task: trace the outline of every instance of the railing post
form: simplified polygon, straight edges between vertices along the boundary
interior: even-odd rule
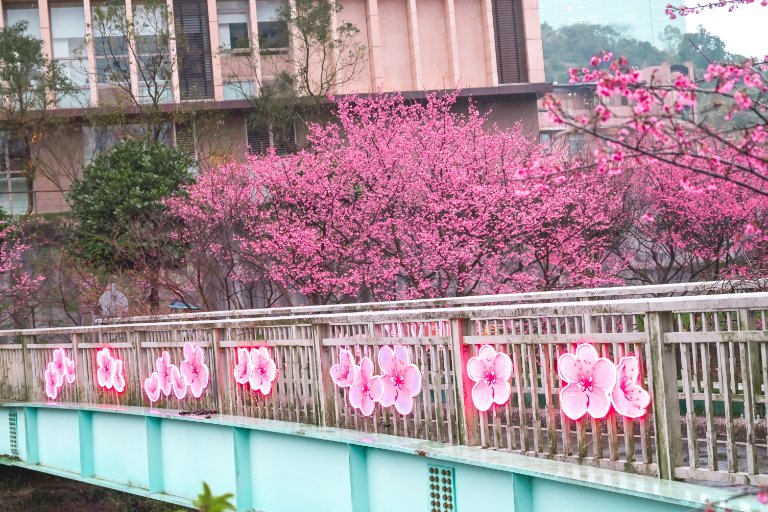
[[[73,333],[71,338],[72,342],[72,360],[76,362],[76,365],[79,360],[79,346],[81,334],[79,333]],[[75,383],[74,390],[74,400],[76,403],[80,403],[80,379],[77,379]],[[76,379],[79,374],[76,369],[75,373]]]
[[[451,318],[450,322],[451,330],[451,347],[454,375],[454,383],[457,399],[457,412],[459,431],[459,440],[468,446],[477,446],[481,444],[479,436],[479,415],[477,409],[472,406],[471,394],[472,383],[465,371],[466,365],[470,357],[469,346],[464,344],[463,338],[465,329],[468,324],[466,319],[458,318]]]
[[[23,335],[21,336],[22,352],[22,356],[24,380],[24,398],[28,403],[31,399],[31,374],[30,359],[27,347],[27,336]]]
[[[674,479],[674,469],[682,465],[682,437],[677,372],[677,362],[674,345],[665,344],[664,333],[672,331],[672,316],[670,312],[652,312],[647,314],[647,332],[649,344],[649,369],[651,373],[656,440],[656,452],[660,478],[670,480]]]
[[[220,414],[233,414],[232,401],[226,385],[228,379],[226,374],[227,370],[226,357],[220,343],[226,339],[226,328],[215,327],[213,330],[212,342],[213,362],[215,369],[217,392],[217,408]]]
[[[135,364],[135,371],[131,373],[137,376],[133,389],[137,390],[135,405],[140,406],[144,404],[143,394],[144,374],[145,372],[143,363],[144,359],[142,356],[142,344],[146,335],[145,331],[138,330],[133,332],[134,344],[134,353],[133,364]]]
[[[335,426],[336,419],[334,412],[334,399],[335,387],[330,375],[331,360],[328,351],[323,350],[322,342],[328,335],[328,324],[313,324],[313,348],[316,368],[318,373],[317,377],[319,384],[318,388],[319,402],[320,424],[324,426]]]

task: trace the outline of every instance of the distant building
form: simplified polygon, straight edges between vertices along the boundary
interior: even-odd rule
[[[598,103],[595,83],[554,85],[552,94],[560,101],[568,115],[577,118],[583,116],[590,118],[594,115],[594,109]],[[553,122],[539,100],[539,119],[540,141],[553,143],[564,144],[570,153],[577,153],[588,147],[588,135],[573,128]],[[666,84],[672,84],[679,74],[683,74],[693,80],[693,62],[687,62],[683,64],[675,64],[663,63],[659,65],[647,67],[639,70],[642,80],[647,83],[653,78],[655,83]],[[607,102],[614,115],[608,122],[600,125],[598,132],[608,135],[613,135],[632,117],[634,106],[624,97],[613,96]],[[666,99],[666,103],[671,104],[676,100],[673,92]],[[696,112],[689,112],[689,116],[696,116]]]
[[[540,0],[539,5],[541,21],[555,28],[576,23],[583,23],[615,26],[626,31],[626,34],[639,40],[650,42],[660,48],[664,47],[660,37],[667,25],[677,26],[684,34],[686,30],[685,21],[681,16],[672,21],[664,12],[669,0],[626,0],[618,2],[614,0]]]

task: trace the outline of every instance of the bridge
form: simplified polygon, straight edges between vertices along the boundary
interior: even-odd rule
[[[0,463],[49,473],[188,506],[206,481],[216,493],[233,492],[239,511],[549,511],[566,507],[598,511],[629,507],[645,510],[687,510],[721,502],[732,510],[760,510],[754,495],[728,500],[739,492],[728,486],[768,486],[768,459],[765,416],[768,403],[768,294],[727,282],[385,303],[207,313],[149,318],[85,327],[0,331]],[[606,391],[611,404],[598,412],[601,373],[594,364],[594,382],[577,390],[591,393],[586,412],[573,413],[569,360],[583,366],[593,350],[603,366],[618,374],[622,383]],[[496,369],[493,375],[477,376],[480,367]],[[487,383],[495,392],[481,393]],[[626,401],[615,397],[625,389]]]

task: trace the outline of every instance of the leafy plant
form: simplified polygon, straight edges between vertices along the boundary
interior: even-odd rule
[[[199,494],[197,499],[193,501],[193,505],[201,512],[222,512],[236,510],[236,507],[229,501],[235,496],[231,493],[227,493],[222,495],[213,495],[210,488],[206,482],[203,482],[203,492]],[[186,511],[180,510],[177,512],[184,512]]]

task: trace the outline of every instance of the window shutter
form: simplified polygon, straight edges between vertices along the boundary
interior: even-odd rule
[[[524,21],[522,5],[522,0],[492,0],[498,77],[501,84],[516,83],[528,82],[528,73]]]
[[[248,149],[250,154],[255,154],[257,155],[266,153],[270,147],[270,135],[268,130],[264,129],[255,129],[248,124],[247,135]]]
[[[195,160],[197,160],[197,152],[196,135],[193,123],[179,123],[175,125],[175,136],[176,146],[181,152]]]
[[[208,12],[207,3],[199,0],[174,0],[174,17],[176,30],[180,89],[181,100],[206,99],[213,98],[213,82]]]

